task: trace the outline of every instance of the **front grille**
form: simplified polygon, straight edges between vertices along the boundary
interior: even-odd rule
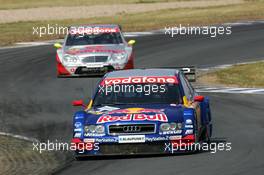
[[[83,64],[84,63],[88,63],[101,62],[106,62],[108,58],[108,56],[89,56],[82,59]]]
[[[84,75],[103,75],[108,72],[112,71],[115,69],[111,66],[106,66],[102,67],[79,67],[76,69],[75,74]]]
[[[110,125],[109,128],[109,133],[110,135],[114,135],[131,134],[144,134],[155,133],[155,124],[128,124],[124,125]]]

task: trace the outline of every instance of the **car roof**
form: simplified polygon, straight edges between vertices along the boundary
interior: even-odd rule
[[[147,76],[176,76],[174,75],[178,74],[179,70],[175,69],[164,69],[158,68],[154,69],[155,68],[151,69],[134,69],[124,70],[109,72],[110,73],[106,74],[106,78],[124,77],[130,77]]]

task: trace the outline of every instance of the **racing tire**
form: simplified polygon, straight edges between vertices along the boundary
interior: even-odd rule
[[[194,113],[195,117],[194,129],[194,133],[195,139],[194,144],[200,143],[201,139],[202,138],[198,136],[200,135],[198,128],[197,119],[197,115],[198,114]],[[193,145],[191,153],[195,153],[193,154],[198,153],[202,150],[198,149],[195,149],[195,145],[194,147]]]
[[[210,143],[211,137],[211,132],[210,123],[206,125],[201,136],[201,141],[205,142],[206,143]],[[209,118],[209,114],[207,114],[208,116]]]
[[[205,142],[206,143],[210,143],[210,135],[208,126],[207,125],[203,131],[202,135],[201,136],[201,141]]]

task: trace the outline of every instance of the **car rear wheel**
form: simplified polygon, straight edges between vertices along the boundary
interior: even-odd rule
[[[208,126],[207,125],[203,131],[201,138],[201,141],[208,143],[210,142],[210,135]]]
[[[210,124],[207,124],[203,130],[201,137],[201,141],[208,143],[210,142],[211,132]],[[207,114],[208,116],[209,118],[209,114]]]

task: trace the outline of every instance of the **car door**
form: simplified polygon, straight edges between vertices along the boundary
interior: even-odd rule
[[[187,99],[188,104],[186,105],[189,107],[194,109],[196,114],[196,118],[198,130],[199,132],[202,128],[202,123],[201,118],[202,120],[201,111],[201,107],[200,102],[194,101],[194,98],[197,94],[190,83],[188,81],[183,73],[180,74],[180,79],[184,92],[185,95]]]

